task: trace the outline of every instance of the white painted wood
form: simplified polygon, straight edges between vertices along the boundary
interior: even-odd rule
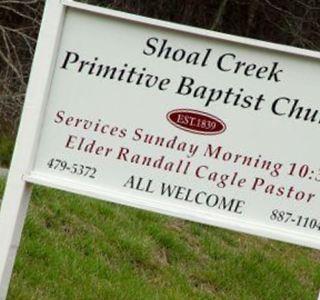
[[[282,228],[277,228],[248,221],[240,221],[234,218],[224,216],[218,213],[214,214],[211,212],[206,213],[202,211],[186,207],[182,211],[180,206],[176,205],[176,207],[173,205],[169,207],[164,206],[162,201],[152,200],[146,197],[137,197],[129,193],[122,193],[106,188],[100,188],[94,185],[82,184],[76,181],[70,180],[64,178],[54,177],[49,177],[38,172],[33,172],[29,175],[23,177],[28,182],[62,190],[90,197],[136,208],[142,209],[167,215],[204,224],[216,226],[233,230],[240,232],[244,232],[255,235],[305,246],[313,248],[320,249],[320,242],[310,235],[295,233],[289,230]]]
[[[222,227],[283,240],[312,247],[319,248],[320,242],[317,232],[288,222],[279,224],[270,220],[271,212],[276,209],[287,210],[294,215],[293,221],[303,217],[318,218],[317,200],[305,206],[290,199],[277,199],[261,193],[251,194],[252,188],[247,187],[242,190],[221,189],[211,182],[200,181],[191,170],[185,177],[174,172],[166,173],[151,168],[131,166],[116,158],[120,147],[125,145],[134,153],[157,157],[161,154],[176,160],[185,156],[167,149],[132,143],[133,133],[137,126],[147,133],[158,134],[167,138],[177,135],[181,141],[192,141],[203,153],[191,158],[195,167],[204,164],[221,174],[230,174],[227,165],[220,169],[217,161],[203,161],[204,144],[211,143],[217,145],[227,143],[229,149],[238,149],[244,144],[241,154],[260,154],[264,157],[274,155],[273,160],[288,165],[280,176],[279,185],[289,184],[296,186],[306,185],[306,189],[316,192],[320,189],[313,181],[303,182],[287,176],[289,163],[298,159],[304,163],[306,155],[317,173],[318,155],[313,137],[318,135],[317,126],[309,127],[272,117],[270,108],[261,110],[260,115],[244,116],[230,108],[212,107],[214,113],[228,122],[226,135],[207,139],[171,130],[165,117],[170,110],[187,106],[197,109],[206,110],[201,104],[175,97],[172,89],[165,94],[128,87],[81,74],[75,70],[66,71],[61,68],[66,51],[76,51],[82,59],[89,60],[96,56],[98,61],[112,65],[126,63],[133,66],[146,66],[148,71],[157,72],[174,79],[183,74],[192,74],[206,78],[214,78],[218,86],[226,83],[257,90],[270,90],[269,101],[289,93],[307,101],[306,105],[313,106],[318,93],[319,64],[318,53],[308,53],[313,59],[300,55],[300,49],[288,48],[291,54],[281,53],[283,46],[267,44],[270,48],[256,48],[256,43],[262,46],[266,43],[249,40],[255,47],[243,47],[248,40],[235,37],[223,36],[218,41],[215,33],[144,18],[71,2],[66,18],[64,31],[59,50],[59,55],[42,130],[36,162],[29,181],[34,182],[34,175],[47,186],[52,186],[53,182],[67,190],[82,194],[87,189],[87,195],[116,202]],[[267,64],[271,60],[279,60],[282,66],[286,66],[287,77],[277,86],[264,82],[247,81],[215,72],[210,68],[199,70],[180,64],[175,65],[149,57],[145,58],[141,53],[146,40],[151,36],[163,37],[177,45],[191,45],[195,49],[210,47],[218,56],[227,51],[234,51],[237,55]],[[226,212],[197,206],[192,200],[188,203],[161,195],[159,191],[163,181],[177,184],[197,192],[202,191],[227,197],[248,200],[247,211],[236,219],[224,218],[231,215]],[[57,112],[62,110],[71,116],[92,120],[98,120],[127,130],[127,136],[121,140],[87,130],[76,129],[57,122]],[[76,151],[74,147],[66,147],[69,134],[95,141],[97,145],[111,146],[114,154],[107,157]],[[48,167],[48,162],[57,159],[67,162],[70,168],[74,163],[95,167],[98,171],[95,180]],[[142,197],[147,195],[122,186],[132,174],[154,180],[155,192],[148,195],[148,201]],[[265,176],[273,183],[279,180],[268,174],[255,173],[238,166],[243,177]],[[308,89],[300,85],[301,80],[297,70],[308,77]],[[294,130],[297,137],[293,142],[285,138]],[[277,134],[269,128],[277,128]],[[71,185],[68,189],[62,181]],[[258,223],[266,225],[264,230]],[[141,112],[136,109],[143,106]],[[299,141],[304,138],[305,144]],[[94,190],[99,190],[98,196]]]
[[[115,18],[127,20],[137,23],[149,25],[177,31],[181,33],[190,33],[195,35],[217,39],[224,41],[228,41],[240,44],[253,46],[259,48],[274,50],[290,54],[296,54],[312,58],[320,58],[320,54],[319,52],[285,45],[272,43],[254,39],[237,36],[203,29],[174,23],[140,16],[100,7],[86,4],[69,0],[61,0],[65,5],[71,7],[81,10],[90,12],[102,15],[111,16]]]
[[[47,0],[33,65],[32,69],[19,131],[6,187],[0,213],[0,237],[1,241],[0,248],[0,299],[4,300],[7,294],[15,258],[19,245],[22,231],[27,211],[31,190],[31,185],[23,180],[22,175],[28,172],[32,166],[33,158],[37,144],[37,140],[42,118],[46,98],[50,85],[50,81],[52,73],[52,67],[56,58],[56,50],[59,41],[65,7],[60,1],[54,0]]]

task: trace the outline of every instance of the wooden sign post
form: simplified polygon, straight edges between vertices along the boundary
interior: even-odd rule
[[[320,55],[316,52],[262,42],[151,19],[69,1],[48,0],[46,6],[15,149],[0,214],[0,299],[5,299],[27,211],[32,185],[37,184],[206,224],[212,225],[320,249],[320,187],[319,141],[320,115],[319,101]]]

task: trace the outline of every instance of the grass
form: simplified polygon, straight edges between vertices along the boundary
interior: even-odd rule
[[[0,137],[0,167],[9,167],[14,146],[14,140],[11,136],[3,134],[1,134]]]
[[[31,299],[151,299],[296,299],[316,299],[320,283],[320,255],[318,251],[259,238],[181,220],[139,210],[99,201],[43,187],[35,187],[15,266],[8,299],[20,300]],[[3,191],[4,183],[3,179],[0,183],[0,195]]]

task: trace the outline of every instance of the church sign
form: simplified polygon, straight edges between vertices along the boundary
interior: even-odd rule
[[[1,243],[0,252],[0,298],[5,297],[28,206],[32,185],[37,184],[206,224],[320,249],[320,165],[319,158],[320,106],[319,98],[320,66],[319,53],[169,23],[70,1],[49,0],[45,11],[15,151],[1,209],[0,222]]]

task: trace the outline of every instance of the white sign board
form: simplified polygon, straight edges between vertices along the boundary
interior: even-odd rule
[[[319,101],[320,62],[318,53],[246,39],[168,23],[66,1],[56,4],[49,0],[50,7],[47,11],[35,61],[15,155],[2,210],[11,213],[2,217],[2,228],[14,217],[25,214],[30,183],[39,184],[203,223],[258,235],[320,249],[320,177],[319,148],[320,108]],[[19,240],[23,221],[15,221],[8,237],[9,244]],[[11,265],[6,264],[1,271],[9,270]],[[10,257],[8,248],[3,257]],[[5,202],[10,197],[11,205]]]

